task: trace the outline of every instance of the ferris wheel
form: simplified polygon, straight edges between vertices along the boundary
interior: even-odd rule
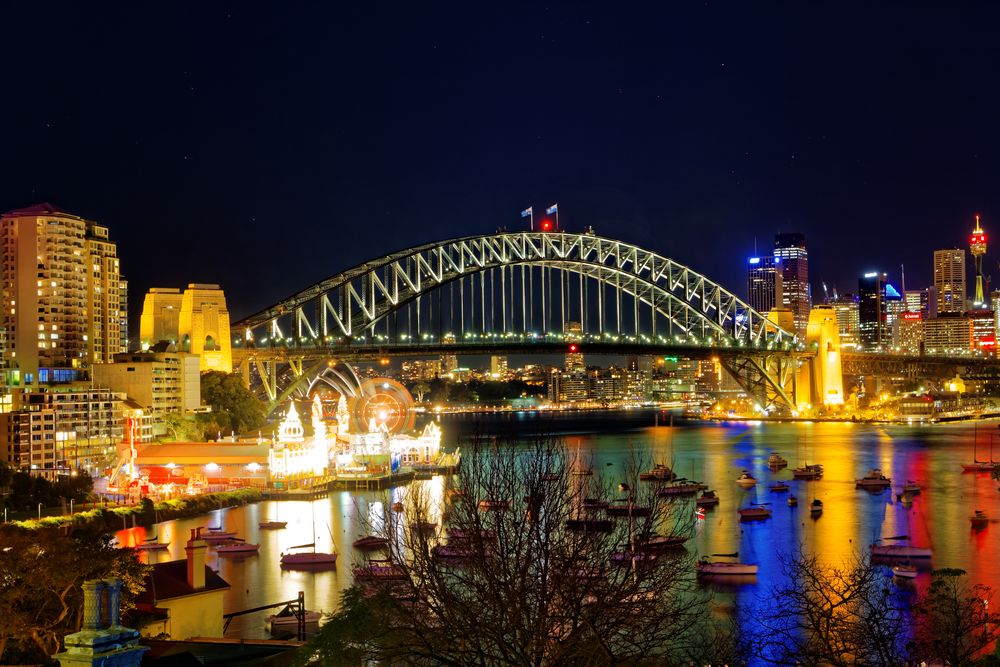
[[[384,425],[391,434],[411,431],[414,427],[415,416],[413,410],[414,401],[407,388],[395,380],[383,377],[368,379],[362,382],[356,395],[348,399],[348,407],[351,417],[351,428],[353,432],[364,432],[369,430],[373,423],[377,429]]]

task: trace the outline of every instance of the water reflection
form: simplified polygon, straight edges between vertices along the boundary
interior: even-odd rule
[[[968,519],[974,509],[983,509],[993,518],[1000,517],[998,485],[988,474],[963,474],[960,464],[972,460],[973,426],[960,424],[916,427],[831,423],[769,424],[686,424],[654,426],[653,412],[633,411],[627,414],[576,414],[575,419],[532,416],[452,416],[442,419],[446,442],[455,442],[480,428],[501,432],[549,431],[562,425],[573,431],[569,446],[616,485],[633,450],[671,466],[682,476],[703,481],[718,493],[721,503],[696,522],[695,533],[687,548],[701,554],[740,552],[740,560],[761,566],[755,581],[710,584],[716,595],[712,613],[742,613],[759,594],[782,582],[781,558],[801,549],[835,563],[843,562],[881,536],[910,535],[914,544],[934,547],[933,567],[957,567],[969,571],[970,581],[1000,588],[1000,542],[993,537],[995,525],[973,532]],[[260,546],[259,555],[242,559],[220,558],[210,547],[207,562],[233,585],[225,598],[227,612],[292,599],[302,590],[310,609],[330,611],[337,607],[340,591],[351,584],[351,565],[365,557],[351,547],[356,538],[387,527],[401,536],[406,520],[397,520],[391,506],[410,492],[426,493],[440,508],[446,496],[445,479],[439,477],[383,492],[337,492],[317,501],[269,502],[214,511],[204,517],[160,523],[152,530],[137,528],[118,532],[122,544],[137,544],[153,536],[170,545],[166,551],[144,553],[152,562],[182,558],[191,527],[219,525]],[[313,572],[280,569],[278,559],[284,548],[313,541],[314,530],[317,551],[335,550],[340,554],[336,569]],[[263,613],[234,619],[229,636],[267,637]],[[871,493],[855,488],[855,480],[874,467],[893,479],[892,489]],[[736,510],[752,502],[769,503],[774,515],[766,521],[741,523]],[[823,463],[823,478],[813,481],[793,480],[790,469],[806,463]],[[923,489],[907,509],[895,497],[907,480],[917,480]],[[790,461],[787,469],[771,471],[765,461],[775,451]],[[756,486],[744,491],[734,481],[745,468],[759,481]],[[257,522],[269,519],[289,522],[285,530],[260,530]],[[815,497],[824,501],[823,515],[811,519],[808,505]],[[771,493],[767,487],[779,479],[790,484],[790,493]],[[930,580],[925,571],[911,585],[922,590]],[[798,496],[799,507],[787,506],[788,494]],[[440,513],[428,518],[440,523]]]

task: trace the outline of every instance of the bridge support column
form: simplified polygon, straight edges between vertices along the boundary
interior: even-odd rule
[[[795,371],[799,363],[794,357],[786,353],[751,352],[738,356],[729,356],[721,359],[722,366],[751,397],[761,409],[782,416],[790,414],[794,408],[793,399],[795,387]]]

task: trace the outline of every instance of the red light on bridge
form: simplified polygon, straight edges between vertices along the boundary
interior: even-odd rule
[[[571,344],[569,347],[569,352],[572,353],[576,353],[578,350],[578,346],[575,344]]]
[[[553,225],[550,220],[545,219],[541,221],[540,227],[542,231],[552,231]]]

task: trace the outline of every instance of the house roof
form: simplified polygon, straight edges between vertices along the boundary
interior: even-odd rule
[[[47,202],[43,202],[23,208],[9,211],[2,214],[6,217],[14,217],[38,215],[65,215],[76,218],[80,217]]]
[[[230,584],[209,567],[205,565],[205,588],[198,590],[193,589],[187,582],[187,561],[183,559],[154,564],[151,572],[147,575],[145,591],[138,596],[137,603],[153,608],[157,603],[174,598],[200,593],[226,589],[230,588]]]
[[[234,444],[230,443],[183,443],[155,444],[147,445],[138,452],[138,461],[140,465],[160,465],[171,463],[179,465],[190,464],[201,464],[212,462],[219,464],[247,464],[253,462],[263,464],[268,461],[269,443]]]

